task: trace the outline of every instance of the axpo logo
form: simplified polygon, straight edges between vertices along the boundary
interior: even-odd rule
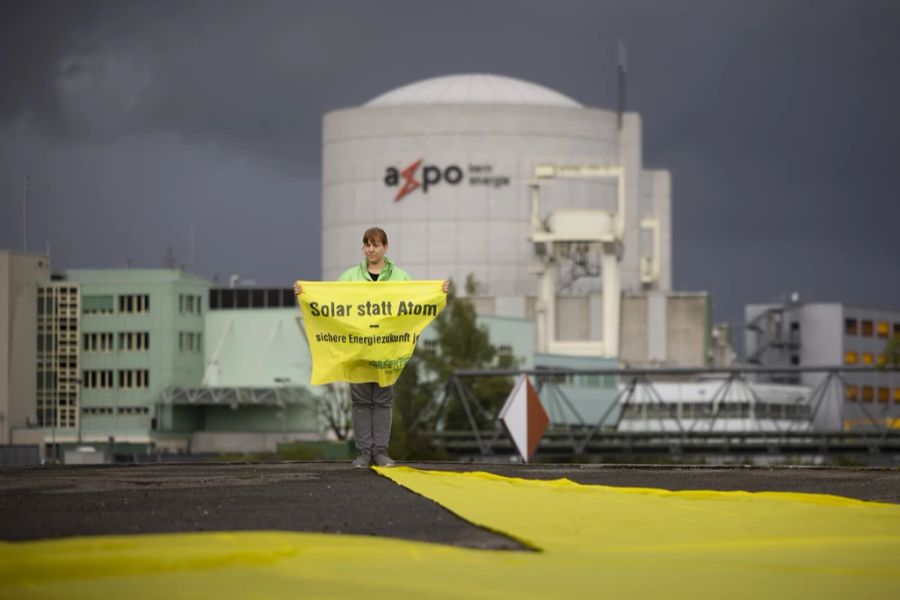
[[[422,165],[424,159],[419,159],[401,170],[394,167],[387,167],[384,182],[387,187],[401,186],[394,198],[395,202],[400,200],[411,192],[421,187],[423,193],[427,193],[429,188],[442,182],[446,182],[451,185],[458,185],[464,177],[463,169],[457,165],[450,165],[444,168],[429,164]]]

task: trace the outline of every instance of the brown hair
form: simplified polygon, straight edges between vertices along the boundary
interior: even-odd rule
[[[374,244],[378,242],[385,246],[388,246],[388,240],[386,232],[382,229],[377,227],[373,227],[366,230],[363,235],[363,244],[370,243]]]

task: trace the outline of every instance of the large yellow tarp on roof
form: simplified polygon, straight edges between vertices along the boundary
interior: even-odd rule
[[[514,537],[535,550],[527,552],[480,550],[372,537],[275,532],[204,533],[102,537],[0,544],[0,598],[252,598],[537,598],[581,596],[595,598],[897,598],[900,594],[900,506],[813,494],[679,491],[580,485],[565,480],[541,481],[506,478],[488,474],[421,471],[402,467],[377,471],[470,521]]]

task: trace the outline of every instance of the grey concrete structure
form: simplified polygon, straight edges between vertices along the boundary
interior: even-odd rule
[[[37,300],[39,287],[50,280],[50,263],[46,256],[3,249],[0,253],[0,444],[12,444],[12,430],[36,424],[37,336]]]
[[[710,365],[711,360],[709,355],[710,313],[710,299],[706,292],[650,292],[642,294],[625,294],[622,305],[622,345],[620,351],[620,362],[632,366],[699,367]]]
[[[853,307],[838,303],[812,303],[789,302],[781,304],[753,304],[745,306],[745,348],[747,362],[768,367],[795,366],[810,367],[844,365],[872,366],[885,364],[887,343],[894,336],[900,335],[900,311]],[[843,376],[844,391],[843,399],[836,397],[816,414],[816,430],[853,430],[887,426],[900,427],[900,377],[895,372],[847,374]],[[824,375],[815,373],[801,376],[782,375],[779,381],[816,386]]]
[[[670,185],[668,171],[643,171],[640,116],[626,112],[620,129],[615,111],[588,108],[556,92],[528,82],[498,76],[462,75],[425,80],[389,92],[360,107],[326,113],[323,136],[323,279],[333,279],[350,264],[360,260],[361,232],[373,223],[384,227],[391,237],[390,255],[416,278],[452,278],[461,282],[472,272],[480,284],[479,295],[520,300],[502,300],[497,307],[522,306],[524,297],[535,295],[537,279],[529,270],[533,252],[529,239],[530,202],[527,185],[537,164],[618,165],[625,167],[625,238],[621,266],[622,290],[638,291],[648,286],[641,283],[640,262],[654,250],[640,221],[652,215],[660,222],[661,241],[660,276],[650,289],[668,290],[671,286],[671,234]],[[553,180],[541,193],[544,215],[557,208],[616,208],[616,182],[605,180]],[[598,273],[566,281],[568,273],[561,273],[562,294],[584,295],[600,289]]]

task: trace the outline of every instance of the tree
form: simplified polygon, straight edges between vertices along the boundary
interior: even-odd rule
[[[351,400],[349,384],[343,382],[327,383],[325,392],[315,399],[316,413],[338,440],[348,440],[351,429]]]
[[[889,366],[900,367],[900,334],[897,334],[887,340],[884,353],[885,357],[885,361],[884,366]]]
[[[451,282],[446,308],[433,322],[437,342],[434,348],[419,348],[402,373],[395,387],[395,418],[400,426],[395,431],[403,430],[402,436],[419,437],[413,441],[422,442],[422,433],[408,430],[427,405],[443,388],[455,371],[514,367],[518,364],[512,355],[502,354],[491,344],[487,328],[478,325],[474,305],[468,297],[457,297],[455,286]],[[486,377],[467,381],[469,388],[490,417],[480,414],[474,415],[479,428],[492,428],[494,417],[511,390],[513,383],[510,377]],[[444,414],[446,428],[452,430],[468,430],[471,426],[454,389],[454,401],[448,401]],[[467,296],[473,295],[478,287],[471,273],[466,280]],[[427,450],[420,446],[402,449],[398,440],[397,454],[407,450],[413,455]]]

